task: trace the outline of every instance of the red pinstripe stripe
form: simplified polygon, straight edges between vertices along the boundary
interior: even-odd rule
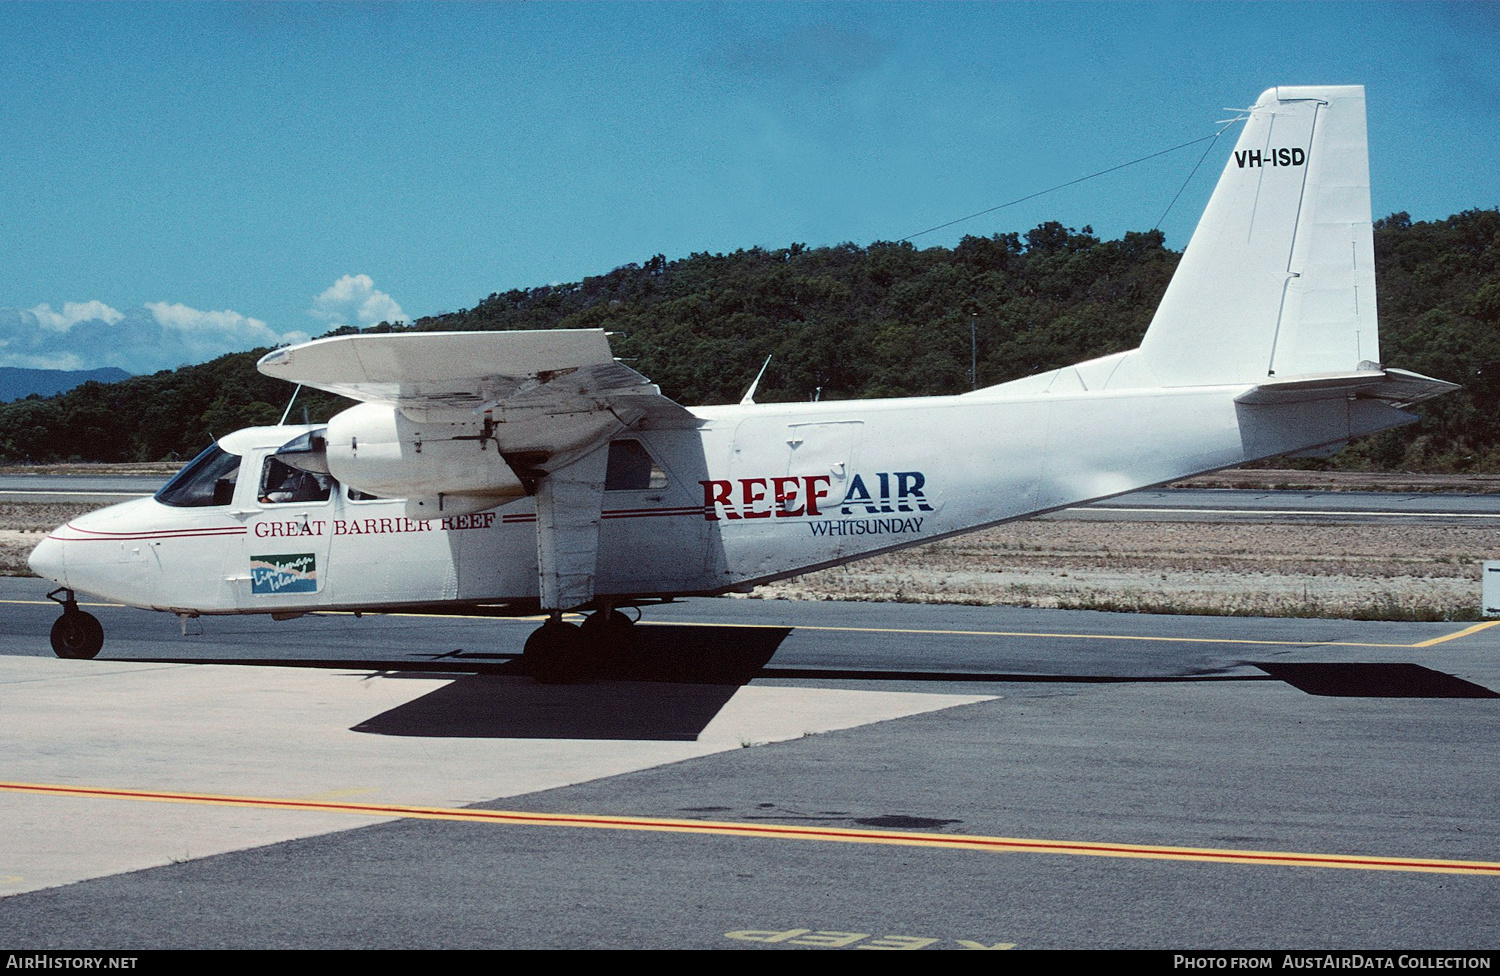
[[[128,532],[106,532],[82,528],[68,524],[57,531],[70,531],[85,534],[81,538],[52,534],[48,538],[60,541],[121,541],[208,537],[245,534],[248,530],[242,526],[212,528],[206,527],[193,529]]]

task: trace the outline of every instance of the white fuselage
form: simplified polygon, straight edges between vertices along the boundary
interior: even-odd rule
[[[957,397],[706,407],[693,410],[699,426],[628,431],[614,440],[637,440],[656,464],[651,486],[605,491],[594,584],[598,600],[613,602],[728,591],[1263,457],[1311,448],[1408,422],[1413,416],[1377,401],[1337,398],[1273,405],[1236,403],[1247,386],[1014,393],[1015,384]],[[31,557],[34,570],[73,589],[140,607],[191,613],[289,613],[326,608],[376,608],[457,602],[535,606],[538,588],[536,505],[528,496],[480,513],[413,520],[400,499],[356,500],[340,485],[322,502],[265,501],[259,474],[265,459],[307,427],[278,427],[243,430],[219,443],[243,459],[231,502],[179,508],[146,498],[92,513],[55,530]]]

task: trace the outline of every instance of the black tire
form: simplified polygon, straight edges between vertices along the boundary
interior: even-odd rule
[[[594,611],[581,625],[580,633],[584,643],[590,674],[596,677],[603,673],[616,678],[629,671],[638,648],[633,619],[618,609]]]
[[[578,626],[560,621],[549,620],[529,636],[524,647],[523,658],[531,675],[537,682],[547,684],[566,684],[587,680],[591,675],[590,656]]]
[[[593,612],[582,624],[579,630],[589,642],[593,644],[602,652],[615,652],[632,649],[633,645],[635,621],[619,610],[611,609]]]
[[[103,627],[94,616],[86,612],[75,610],[65,612],[53,625],[50,636],[51,646],[58,657],[69,659],[92,659],[101,651],[104,640]]]

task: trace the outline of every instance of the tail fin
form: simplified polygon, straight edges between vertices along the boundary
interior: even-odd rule
[[[1363,86],[1272,87],[1258,99],[1140,347],[1154,377],[1165,386],[1236,384],[1377,368],[1379,361],[1364,92]]]

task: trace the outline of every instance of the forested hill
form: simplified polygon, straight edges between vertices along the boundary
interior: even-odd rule
[[[671,261],[660,255],[580,282],[493,294],[471,309],[423,319],[410,326],[418,331],[602,327],[615,333],[614,352],[685,404],[735,402],[769,355],[774,357],[756,396],[760,402],[949,393],[969,390],[971,323],[978,338],[978,385],[989,385],[1137,345],[1179,258],[1155,232],[1133,233],[1113,242],[1048,222],[1027,233],[966,238],[952,249],[888,243],[702,253]],[[1434,470],[1500,470],[1500,210],[1468,211],[1440,221],[1412,223],[1404,213],[1378,221],[1375,236],[1383,359],[1389,364],[1465,384],[1464,390],[1426,405],[1420,425],[1357,443],[1334,460],[1338,466]],[[141,460],[191,456],[214,435],[279,418],[291,388],[254,370],[260,350],[109,385],[91,383],[60,396],[0,405],[0,458],[7,460]],[[305,393],[293,415],[324,419],[343,405],[333,397]]]
[[[87,370],[42,369],[0,366],[0,402],[7,402],[33,395],[49,396],[65,392],[86,382],[114,383],[132,375],[116,366]]]

